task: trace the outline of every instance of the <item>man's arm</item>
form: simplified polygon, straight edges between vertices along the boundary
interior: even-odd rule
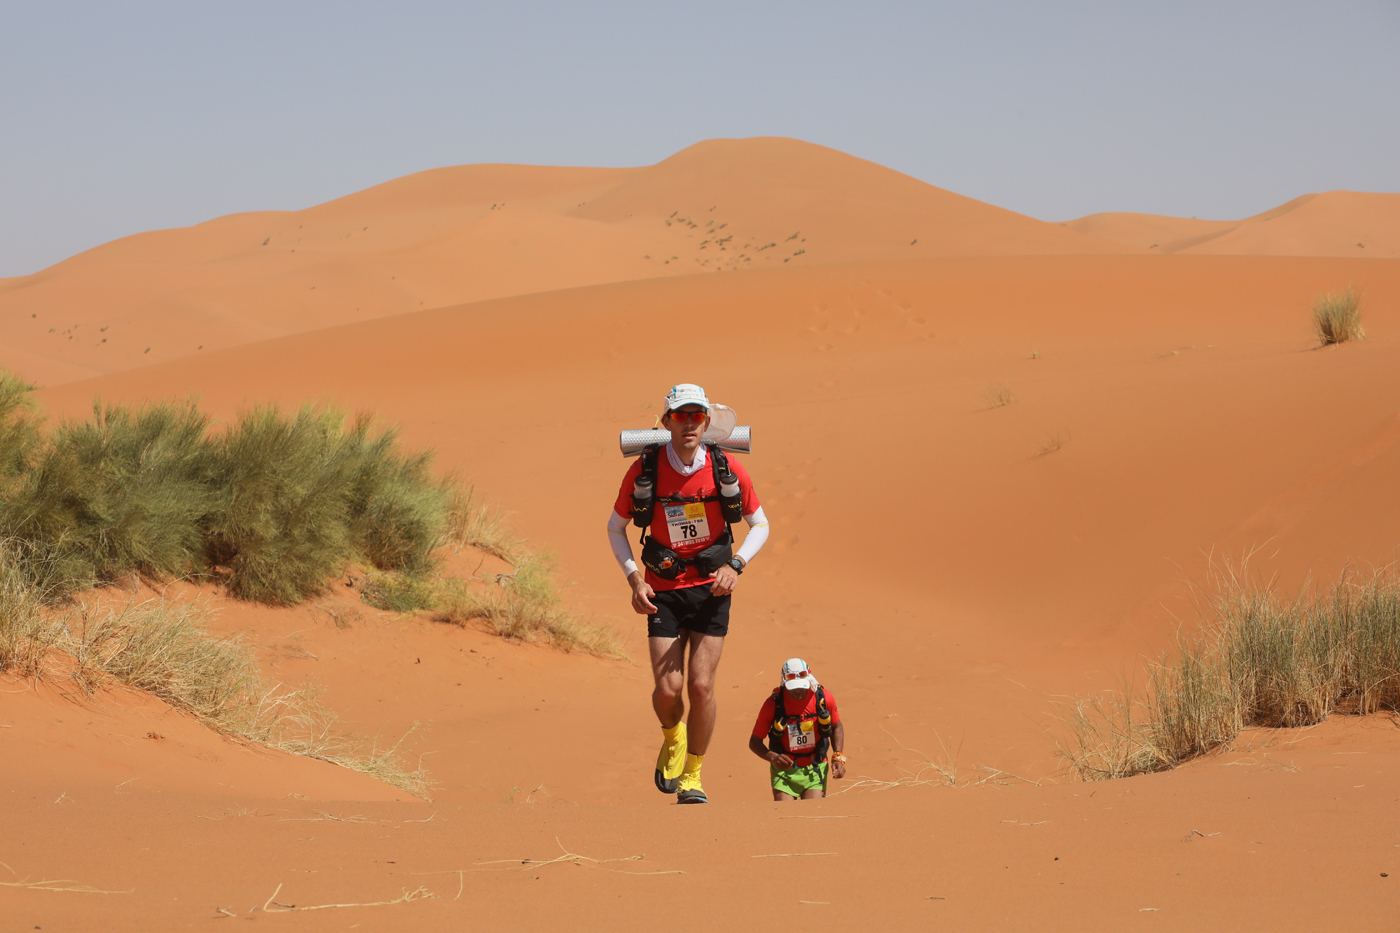
[[[625,574],[633,592],[632,603],[634,610],[639,614],[648,614],[656,612],[656,607],[651,601],[651,597],[655,595],[651,586],[645,582],[645,575],[637,566],[632,554],[630,542],[626,536],[629,518],[618,514],[615,510],[611,512],[608,524],[609,542],[614,557]]]
[[[752,514],[744,516],[744,520],[749,526],[749,530],[742,545],[736,555],[743,568],[757,554],[768,538],[770,526],[760,505]],[[731,594],[737,582],[738,574],[732,567],[724,566],[715,571],[711,578],[715,581],[711,588],[712,595],[721,596]]]
[[[780,769],[785,770],[792,767],[793,759],[788,755],[775,753],[766,747],[761,737],[751,735],[749,739],[749,748],[754,754]]]
[[[844,778],[846,771],[846,764],[843,753],[845,741],[844,725],[840,720],[834,724],[831,744],[833,755],[831,765],[832,777],[838,779]]]

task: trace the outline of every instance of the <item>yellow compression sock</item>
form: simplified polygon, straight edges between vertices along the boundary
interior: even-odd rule
[[[672,727],[668,728],[662,727],[663,734],[668,742],[674,741],[678,733],[684,734],[685,730],[685,722],[682,720]]]
[[[682,773],[687,776],[694,777],[698,777],[703,763],[704,756],[687,753],[684,768]]]

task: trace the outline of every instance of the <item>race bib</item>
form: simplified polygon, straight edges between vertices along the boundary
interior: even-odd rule
[[[664,507],[671,545],[693,543],[708,539],[710,535],[709,525],[704,503],[684,503]]]
[[[815,749],[817,742],[813,722],[809,720],[798,723],[787,723],[787,742],[789,750],[796,753],[804,753]]]

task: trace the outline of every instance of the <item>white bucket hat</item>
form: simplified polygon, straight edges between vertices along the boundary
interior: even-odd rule
[[[664,399],[667,413],[686,405],[697,405],[704,408],[710,416],[710,422],[702,438],[703,441],[717,442],[728,438],[732,433],[737,422],[737,415],[732,409],[726,406],[710,402],[701,386],[683,383],[673,386]]]

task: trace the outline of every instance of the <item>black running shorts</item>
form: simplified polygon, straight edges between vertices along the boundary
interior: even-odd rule
[[[648,637],[677,638],[683,629],[699,634],[724,637],[728,631],[731,595],[712,596],[710,583],[655,593],[651,600],[657,607],[657,612],[647,616]]]

